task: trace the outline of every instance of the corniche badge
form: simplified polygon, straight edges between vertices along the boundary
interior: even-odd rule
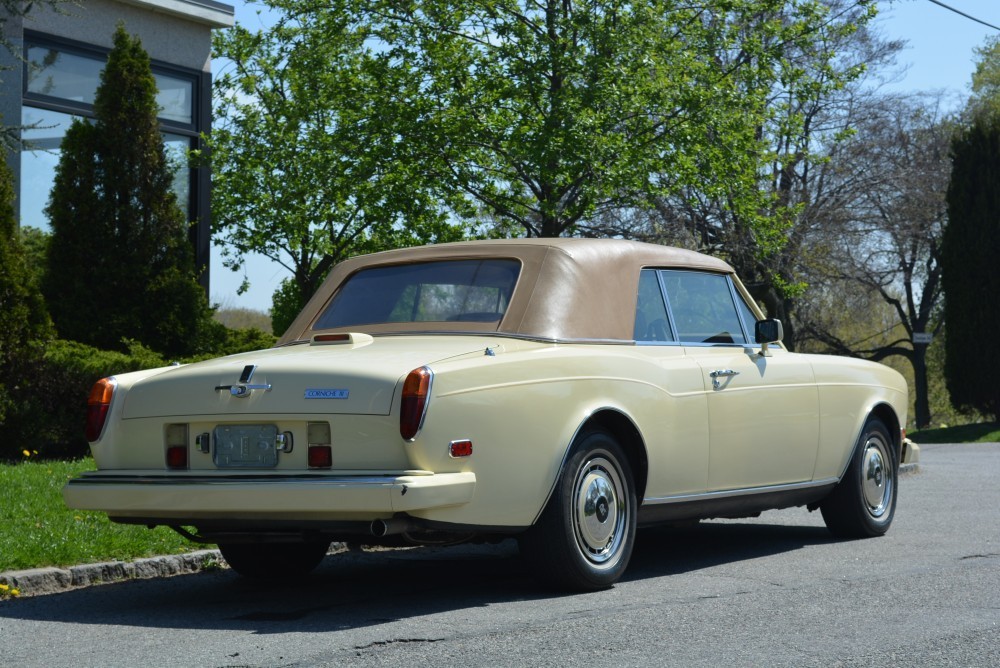
[[[345,389],[333,389],[311,388],[305,390],[304,397],[306,399],[331,399],[344,400],[349,398],[349,390]]]
[[[256,365],[251,364],[245,366],[239,380],[239,384],[233,385],[222,385],[214,387],[216,391],[228,390],[233,397],[242,398],[248,397],[255,390],[271,391],[272,386],[269,384],[249,384],[257,367]]]

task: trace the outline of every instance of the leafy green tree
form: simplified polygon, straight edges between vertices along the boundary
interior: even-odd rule
[[[3,324],[0,328],[0,457],[8,455],[16,445],[9,437],[9,425],[18,422],[19,414],[23,412],[32,376],[25,371],[42,356],[45,344],[52,336],[52,326],[41,295],[31,270],[26,264],[23,250],[19,242],[17,222],[14,214],[12,176],[4,160],[0,160],[0,311],[3,315]]]
[[[969,107],[972,112],[1000,113],[1000,37],[994,37],[987,40],[984,45],[975,50],[979,58],[975,72],[973,73],[971,85],[973,94],[969,102]]]
[[[205,294],[197,283],[186,223],[171,188],[171,177],[157,120],[156,89],[148,55],[137,38],[130,37],[120,24],[95,99],[95,121],[75,120],[64,137],[52,194],[46,211],[52,227],[44,289],[60,337],[108,349],[122,349],[124,338],[139,340],[160,353],[177,356],[208,350],[223,336],[219,325],[213,323]]]
[[[483,214],[515,223],[530,237],[604,233],[595,223],[602,213],[640,205],[689,185],[727,197],[729,206],[743,215],[751,232],[781,241],[772,231],[782,222],[759,214],[763,209],[756,183],[762,110],[772,86],[782,74],[780,64],[787,43],[804,42],[824,18],[808,3],[789,3],[779,0],[714,0],[693,4],[679,0],[627,1],[592,3],[499,1],[489,2],[446,2],[439,0],[403,3],[386,0],[364,15],[402,68],[419,73],[419,121],[399,132],[406,141],[422,146],[425,163],[439,184],[467,198]]]
[[[945,345],[945,376],[952,403],[960,410],[975,410],[1000,422],[1000,385],[993,381],[1000,373],[1000,356],[984,352],[984,343],[1000,326],[1000,312],[991,298],[1000,291],[1000,273],[997,269],[997,259],[1000,255],[1000,112],[988,109],[976,115],[971,125],[955,137],[952,146],[953,166],[947,194],[948,224],[944,232],[941,255],[942,283],[945,295],[944,317],[947,334]]]
[[[213,225],[217,244],[223,246],[223,264],[234,270],[241,269],[249,253],[264,255],[290,270],[295,289],[281,287],[275,296],[283,311],[296,311],[311,296],[335,263],[352,255],[395,247],[462,238],[461,230],[448,223],[447,212],[428,187],[422,164],[395,129],[399,125],[416,123],[420,110],[409,105],[407,96],[415,92],[419,81],[394,66],[389,54],[370,47],[368,29],[351,21],[349,16],[332,8],[319,11],[286,12],[272,28],[254,33],[239,26],[215,35],[215,55],[229,59],[233,68],[221,72],[215,82],[217,124],[209,140],[213,178]],[[274,331],[280,335],[287,323],[276,316]]]
[[[865,0],[825,0],[814,3],[757,4],[759,11],[746,17],[734,41],[717,46],[717,59],[733,68],[734,85],[746,91],[746,120],[758,142],[746,145],[752,165],[734,175],[723,160],[703,164],[703,177],[655,200],[655,213],[633,235],[690,247],[727,258],[770,316],[780,318],[785,325],[786,343],[793,347],[797,342],[795,310],[805,287],[803,266],[808,264],[816,234],[831,224],[831,210],[838,210],[844,193],[833,191],[829,184],[845,185],[844,178],[831,178],[829,163],[843,139],[850,136],[854,124],[868,112],[871,82],[865,79],[869,69],[886,65],[901,46],[883,39],[868,28],[876,6]],[[734,67],[746,58],[762,61],[755,67]],[[750,98],[748,92],[764,88],[765,94]],[[746,48],[761,39],[767,48]],[[766,28],[774,23],[784,26],[784,31]],[[742,192],[749,188],[756,191],[755,197]],[[750,202],[756,206],[736,206],[740,202]],[[696,151],[694,160],[704,160]]]
[[[228,119],[214,138],[215,218],[235,268],[249,252],[294,258],[288,265],[305,298],[316,283],[305,274],[323,274],[345,242],[368,241],[368,230],[379,230],[374,239],[399,246],[401,230],[419,230],[445,213],[484,234],[608,235],[600,216],[630,207],[647,207],[654,199],[690,186],[713,196],[739,215],[746,236],[769,248],[783,244],[786,219],[768,214],[772,194],[757,188],[769,98],[780,81],[797,76],[797,65],[785,62],[791,49],[805,50],[830,18],[816,3],[775,0],[713,0],[695,5],[677,0],[590,3],[450,0],[379,1],[343,0],[267,0],[286,19],[262,34],[236,30],[220,36],[216,54],[233,59],[236,71],[220,78],[218,116]],[[841,80],[831,76],[816,86],[837,86]],[[327,248],[316,254],[318,229]]]

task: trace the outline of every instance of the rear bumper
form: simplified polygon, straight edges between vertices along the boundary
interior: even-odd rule
[[[472,500],[477,481],[473,472],[438,474],[423,471],[373,475],[247,475],[215,476],[120,473],[99,471],[87,473],[67,483],[63,490],[64,500],[69,508],[102,511],[115,518],[139,517],[183,521],[222,519],[266,520],[370,520],[391,517],[394,513],[432,510],[467,503]]]

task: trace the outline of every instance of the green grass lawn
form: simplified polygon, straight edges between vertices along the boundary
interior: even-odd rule
[[[74,510],[67,508],[62,499],[61,490],[66,481],[83,471],[95,469],[93,459],[75,461],[26,461],[19,464],[0,464],[0,572],[47,566],[64,566],[114,560],[129,560],[149,556],[177,553],[202,548],[166,528],[148,529],[142,526],[112,524],[103,513]]]

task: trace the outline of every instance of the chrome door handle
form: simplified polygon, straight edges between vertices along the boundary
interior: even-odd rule
[[[710,376],[713,380],[713,389],[718,390],[722,387],[722,382],[719,378],[727,378],[739,375],[740,372],[730,369],[726,369],[722,370],[717,370],[710,372]]]

